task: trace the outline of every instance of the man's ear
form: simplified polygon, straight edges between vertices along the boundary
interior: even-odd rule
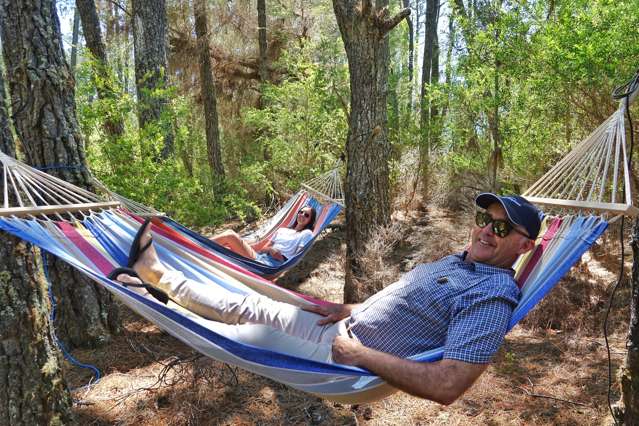
[[[522,254],[527,252],[531,250],[535,247],[535,241],[531,239],[526,239],[524,243],[525,244],[522,244],[519,254]]]

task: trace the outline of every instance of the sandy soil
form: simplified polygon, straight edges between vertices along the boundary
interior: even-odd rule
[[[76,413],[82,424],[155,425],[263,425],[296,424],[325,425],[401,425],[405,424],[464,425],[471,424],[504,425],[542,424],[553,425],[595,425],[611,423],[607,405],[608,368],[605,346],[600,330],[609,284],[615,280],[617,266],[609,248],[600,246],[560,284],[564,289],[555,289],[525,323],[513,329],[492,365],[473,387],[455,403],[446,407],[400,393],[373,404],[354,406],[335,404],[288,388],[276,382],[200,357],[192,350],[130,312],[125,313],[125,332],[104,349],[75,351],[73,355],[83,362],[94,364],[102,370],[103,377],[97,385],[77,389],[73,392]],[[444,254],[462,249],[468,240],[468,222],[459,219],[460,213],[434,209],[426,213],[413,212],[395,219],[403,224],[404,235],[384,266],[400,273],[420,262],[436,259]],[[342,301],[344,236],[339,224],[321,237],[300,265],[278,279],[278,283],[288,288],[332,301]],[[627,307],[621,302],[614,305],[611,327],[614,332],[611,338],[613,376],[625,356],[624,335],[628,317]],[[83,386],[90,380],[90,372],[67,365],[67,376],[71,387]],[[613,386],[613,402],[618,398],[618,389]]]

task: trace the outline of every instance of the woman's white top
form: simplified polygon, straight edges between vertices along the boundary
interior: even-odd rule
[[[284,256],[288,259],[292,257],[313,238],[312,230],[306,229],[299,232],[293,229],[287,228],[279,228],[271,239],[273,244],[272,247],[280,252]]]

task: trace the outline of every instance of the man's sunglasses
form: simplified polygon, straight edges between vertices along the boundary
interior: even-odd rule
[[[310,212],[302,210],[299,210],[298,213],[298,215],[301,214],[306,218],[310,218],[311,216]]]
[[[497,236],[501,238],[505,238],[509,235],[512,230],[530,239],[530,236],[521,231],[514,227],[512,223],[507,220],[501,219],[495,219],[489,214],[485,212],[481,211],[477,211],[475,218],[476,225],[481,228],[485,228],[488,224],[492,224],[492,232]]]

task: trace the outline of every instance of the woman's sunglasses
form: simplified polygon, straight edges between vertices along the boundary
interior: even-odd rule
[[[497,236],[501,238],[505,238],[509,235],[512,230],[528,238],[531,238],[523,232],[514,227],[511,222],[507,220],[499,219],[494,219],[490,214],[481,211],[477,211],[475,218],[476,225],[481,228],[485,228],[488,224],[492,224],[492,232]]]
[[[301,214],[306,218],[310,218],[311,216],[310,212],[302,210],[299,210],[298,213],[298,215]]]

